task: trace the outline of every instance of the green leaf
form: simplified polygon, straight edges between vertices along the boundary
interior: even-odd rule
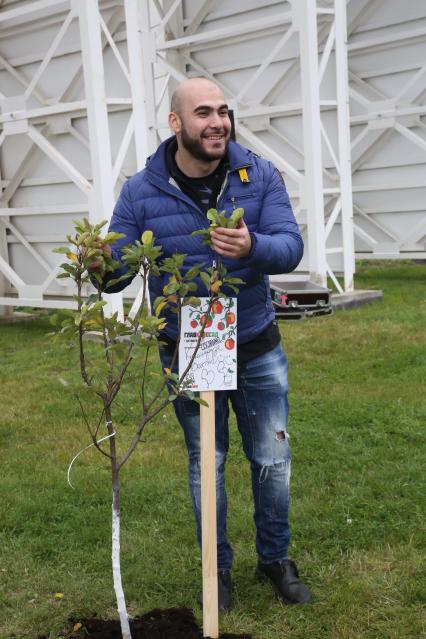
[[[160,315],[162,310],[166,307],[167,307],[167,301],[165,301],[158,304],[155,309],[155,314],[158,318]]]
[[[142,234],[141,239],[143,245],[148,246],[152,245],[154,236],[153,237],[153,233],[151,230],[147,230]]]
[[[240,278],[232,277],[230,277],[225,279],[226,284],[243,284],[246,282]]]
[[[200,266],[195,266],[189,269],[186,274],[185,277],[186,280],[190,280],[198,276],[202,265],[198,265]]]
[[[99,299],[98,295],[95,293],[91,293],[93,294],[90,294],[86,301],[87,304],[93,304],[100,300]],[[78,302],[78,299],[77,300]]]
[[[208,210],[206,214],[207,219],[214,223],[217,223],[218,225],[218,221],[219,215],[216,209],[212,208]]]
[[[209,404],[205,400],[198,396],[194,396],[193,399],[195,402],[199,404],[204,406],[209,407]]]
[[[221,212],[218,217],[218,222],[220,227],[228,227],[229,218],[227,216],[226,218],[225,212]]]
[[[230,219],[230,223],[228,225],[229,228],[236,228],[240,219],[243,217],[244,213],[244,209],[242,208],[238,208],[233,211],[233,212]]]
[[[105,286],[105,290],[124,280],[129,279],[130,275],[130,272],[125,273],[127,274],[121,276],[117,278],[114,278],[108,281],[108,282]],[[92,275],[96,276],[96,273],[92,273]]]
[[[201,272],[200,275],[200,277],[203,283],[207,289],[208,290],[210,289],[211,279],[209,275],[205,272]]]
[[[104,244],[105,243],[114,242],[121,238],[126,237],[124,233],[110,232],[109,231],[103,239]]]
[[[239,289],[235,286],[228,283],[227,282],[227,287],[234,291],[237,295],[239,293]]]
[[[161,303],[166,301],[166,297],[161,295],[162,296],[157,296],[154,301],[153,304],[154,310],[157,306],[157,305]]]
[[[56,253],[64,254],[68,254],[70,250],[69,247],[60,247],[53,249],[53,252]]]
[[[168,294],[173,294],[177,292],[179,288],[179,283],[177,282],[170,282],[165,286],[165,290],[167,293]]]
[[[193,296],[191,296],[186,300],[189,305],[194,306],[198,306],[201,304],[201,300],[197,297]]]

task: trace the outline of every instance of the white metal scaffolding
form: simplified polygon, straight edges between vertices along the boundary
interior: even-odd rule
[[[338,291],[352,291],[355,266],[354,238],[361,245],[361,256],[397,256],[410,249],[412,256],[425,256],[426,223],[420,203],[410,215],[413,222],[398,230],[379,205],[366,205],[366,196],[380,194],[380,188],[403,188],[395,178],[378,183],[370,177],[372,159],[397,137],[424,155],[426,148],[425,106],[426,66],[421,62],[394,65],[388,72],[400,72],[405,78],[391,97],[378,83],[385,66],[377,53],[378,69],[365,69],[364,52],[388,50],[413,37],[420,47],[426,34],[383,25],[383,0],[235,0],[231,2],[204,0],[35,0],[31,3],[5,0],[0,8],[0,306],[72,307],[72,292],[64,280],[57,280],[57,260],[52,251],[72,229],[72,220],[86,214],[94,221],[109,217],[120,188],[127,177],[143,167],[147,157],[168,134],[167,119],[169,96],[177,83],[186,77],[203,75],[219,83],[234,113],[238,140],[272,161],[284,176],[307,247],[305,258],[293,277],[324,285],[331,280]],[[412,180],[403,180],[414,196],[426,184],[418,169]],[[397,0],[389,0],[386,6],[397,18],[399,10]],[[368,20],[383,29],[382,35],[370,35]],[[121,307],[121,301],[113,297],[110,304]],[[137,295],[137,287],[130,288],[129,296]]]

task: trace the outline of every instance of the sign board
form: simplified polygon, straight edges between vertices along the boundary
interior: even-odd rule
[[[204,326],[204,333],[201,339],[200,345],[190,370],[185,379],[190,382],[188,388],[194,391],[231,390],[237,389],[237,305],[236,298],[219,298],[213,303],[209,313],[209,306],[210,298],[200,298],[201,304],[197,306],[184,306],[182,310],[182,327],[179,348],[179,376],[182,375],[190,362],[196,348],[201,331]]]

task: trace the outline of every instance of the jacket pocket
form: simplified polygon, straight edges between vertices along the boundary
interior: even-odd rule
[[[244,207],[243,201],[244,202],[245,202],[250,199],[254,199],[256,195],[252,192],[253,193],[245,193],[231,196],[230,198],[233,209],[237,208],[240,206]]]

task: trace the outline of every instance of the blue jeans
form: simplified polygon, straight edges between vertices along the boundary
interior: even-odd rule
[[[288,516],[289,504],[290,450],[287,431],[288,405],[287,359],[280,345],[272,350],[249,361],[238,370],[238,389],[230,391],[219,391],[215,392],[216,450],[217,532],[218,570],[228,570],[232,566],[233,552],[227,536],[227,499],[224,474],[225,463],[229,445],[228,419],[229,413],[228,399],[235,413],[245,455],[250,463],[254,504],[254,519],[256,527],[256,547],[260,562],[269,563],[287,558],[290,533]],[[189,457],[189,486],[196,522],[198,542],[201,546],[201,507],[199,404],[182,396],[174,401],[175,413],[183,429]],[[171,356],[166,349],[160,347],[160,356],[163,367],[170,367]]]

